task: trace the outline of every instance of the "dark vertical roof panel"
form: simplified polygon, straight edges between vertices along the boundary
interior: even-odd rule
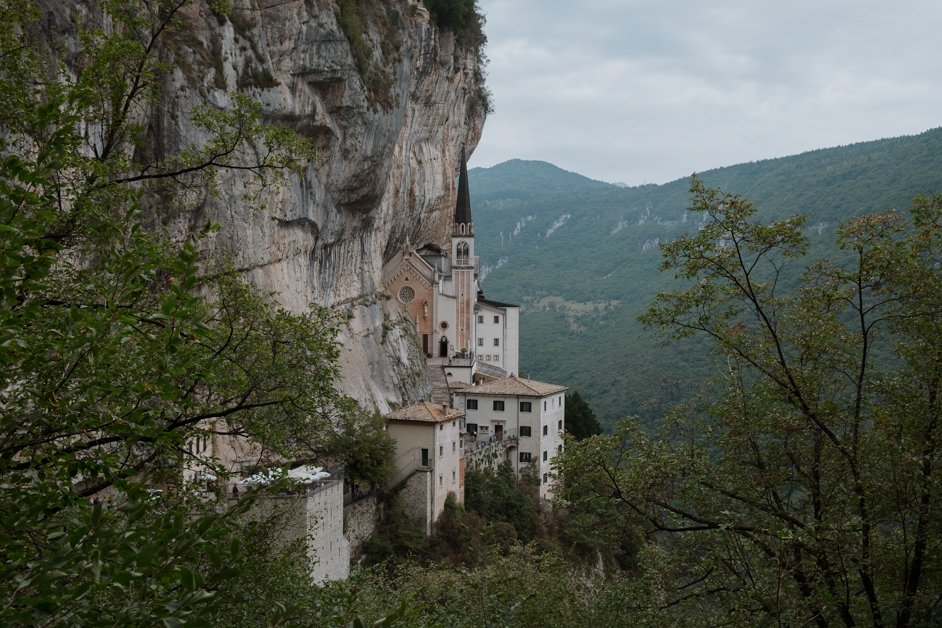
[[[455,224],[465,224],[469,225],[472,223],[470,198],[466,160],[464,149],[462,149],[461,156],[461,165],[458,186],[458,192],[455,213]]]

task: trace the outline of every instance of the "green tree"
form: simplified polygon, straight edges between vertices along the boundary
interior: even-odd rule
[[[376,564],[388,561],[405,561],[410,559],[417,560],[424,558],[428,550],[428,540],[421,525],[410,519],[401,501],[394,496],[386,502],[382,522],[363,547],[368,564]]]
[[[481,561],[483,553],[482,541],[483,519],[474,513],[466,512],[452,492],[446,498],[443,510],[435,524],[429,555],[434,560],[439,563],[458,564],[473,566]]]
[[[347,398],[340,406],[343,410],[337,424],[338,430],[331,436],[330,449],[335,452],[335,459],[343,466],[345,479],[358,487],[361,485],[367,489],[373,488],[388,478],[392,472],[393,457],[395,453],[395,443],[385,430],[385,422],[379,414],[362,412],[357,404]]]
[[[576,390],[566,394],[565,415],[565,430],[577,440],[581,440],[593,435],[602,434],[602,429],[593,410]]]
[[[206,140],[175,154],[156,154],[144,140],[146,111],[159,103],[161,44],[179,34],[177,16],[183,1],[145,0],[91,4],[75,41],[54,41],[43,34],[35,8],[19,1],[0,0],[0,399],[0,570],[1,622],[7,625],[195,623],[223,615],[228,605],[217,593],[250,576],[254,589],[297,587],[279,577],[258,578],[251,564],[278,564],[281,555],[252,556],[253,552],[276,547],[277,530],[262,520],[247,528],[251,500],[220,514],[216,503],[199,500],[182,480],[184,467],[202,466],[223,477],[228,471],[191,444],[214,435],[244,438],[254,444],[260,463],[331,457],[343,416],[355,410],[335,391],[337,319],[326,309],[313,307],[304,315],[289,314],[247,285],[220,260],[200,260],[198,237],[179,244],[144,229],[143,204],[165,211],[179,209],[188,190],[212,193],[216,172],[229,168],[254,171],[262,187],[305,167],[313,153],[308,144],[289,131],[261,124],[258,106],[236,96],[237,107],[223,112],[197,108],[193,115]]]
[[[694,178],[692,210],[707,215],[705,228],[664,246],[665,266],[686,282],[687,288],[659,295],[643,322],[672,330],[676,336],[703,334],[714,340],[725,394],[700,413],[685,412],[668,422],[662,434],[653,438],[628,421],[614,435],[590,439],[567,453],[596,497],[621,504],[625,515],[646,526],[653,544],[642,551],[651,606],[703,622],[812,624],[925,625],[939,623],[938,591],[942,590],[939,503],[939,396],[942,379],[942,276],[939,257],[942,234],[942,197],[916,199],[906,220],[896,213],[862,216],[841,226],[837,242],[842,263],[820,261],[807,267],[795,289],[787,291],[788,269],[806,250],[802,219],[793,217],[765,226],[754,221],[755,208],[743,198],[705,187]]]
[[[490,524],[501,522],[512,525],[517,540],[525,543],[545,536],[539,509],[537,491],[538,479],[531,474],[525,474],[518,480],[510,462],[503,462],[495,469],[490,467],[470,468],[465,471],[465,509],[470,512],[476,512]]]
[[[473,25],[477,25],[477,12],[475,0],[422,0],[433,16],[437,25],[457,32],[461,32]]]
[[[392,569],[361,570],[353,574],[349,583],[331,583],[325,588],[320,608],[336,610],[332,618],[318,616],[318,625],[345,626],[356,614],[367,620],[381,619],[400,608],[402,626],[568,626],[581,625],[626,626],[637,625],[628,611],[622,588],[588,577],[573,568],[556,552],[537,551],[533,546],[516,546],[505,555],[496,556],[485,566],[471,570],[464,566],[443,565],[421,566],[409,562]]]

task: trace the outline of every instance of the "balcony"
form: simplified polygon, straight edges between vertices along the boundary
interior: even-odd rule
[[[485,437],[475,434],[464,434],[464,450],[466,464],[488,464],[496,460],[503,461],[509,449],[517,447],[518,439],[516,430],[503,430]]]

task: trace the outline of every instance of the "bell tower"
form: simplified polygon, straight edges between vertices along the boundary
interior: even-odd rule
[[[477,283],[476,260],[474,253],[474,239],[465,151],[462,147],[458,189],[451,243],[452,270],[456,302],[455,341],[457,350],[475,350],[475,327],[474,312],[477,295]]]

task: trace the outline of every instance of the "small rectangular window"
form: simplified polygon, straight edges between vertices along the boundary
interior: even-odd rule
[[[531,435],[531,427],[529,426],[521,426],[520,429],[520,436],[523,437],[530,437]]]
[[[519,455],[519,462],[524,463],[529,463],[531,460],[531,453],[527,452],[520,452]]]
[[[455,483],[456,479],[456,473],[453,469],[452,474],[452,483]]]
[[[477,318],[479,324],[483,324],[484,322],[484,317],[483,315],[479,315]]]
[[[500,339],[498,338],[494,338],[493,341],[494,346],[496,347],[500,346]]]
[[[558,430],[561,431],[563,430],[563,422],[564,421],[560,420],[558,422]]]
[[[493,317],[493,321],[495,324],[499,324],[500,322],[500,317],[496,315]]]
[[[452,451],[455,452],[456,450],[456,443],[454,440],[452,443]]]
[[[548,453],[545,449],[542,454],[542,459],[544,462],[548,460]]]
[[[543,409],[545,411],[547,411],[547,402],[548,401],[544,400]]]
[[[466,409],[469,410],[477,410],[478,408],[478,400],[476,399],[467,399],[466,404]]]
[[[442,487],[443,485],[443,475],[440,475],[439,478],[439,487]]]
[[[563,446],[564,445],[560,444],[557,449],[558,453],[560,453],[561,454],[563,450]]]
[[[493,411],[496,411],[503,412],[505,408],[504,406],[505,402],[502,400],[494,400],[493,403]]]
[[[543,475],[543,483],[546,484],[548,483],[548,475],[549,474],[545,473]]]
[[[474,423],[467,423],[466,426],[466,430],[468,434],[476,435],[478,431],[478,425]]]
[[[548,434],[548,426],[543,424],[542,431],[543,436],[547,436]]]
[[[484,345],[484,339],[482,338],[478,338],[477,340],[477,344],[479,347],[483,347]]]
[[[520,402],[520,412],[528,412],[528,413],[532,411],[532,406],[531,402]]]
[[[442,457],[444,453],[444,449],[442,445],[440,445],[439,450],[439,456]]]

